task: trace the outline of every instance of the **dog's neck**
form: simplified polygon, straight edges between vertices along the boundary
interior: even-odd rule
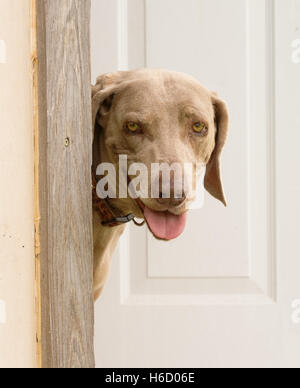
[[[124,215],[120,210],[116,208],[111,205],[108,199],[104,199],[99,197],[97,193],[97,182],[96,171],[92,167],[92,180],[93,190],[92,192],[93,208],[99,215],[101,219],[101,225],[107,227],[112,228],[118,226],[131,222],[135,218],[133,214]]]
[[[95,131],[95,137],[93,145],[93,155],[92,178],[93,191],[92,193],[93,205],[93,209],[99,216],[101,225],[108,227],[115,227],[123,224],[122,219],[123,215],[117,208],[113,208],[109,202],[109,200],[100,198],[97,194],[96,188],[98,182],[96,174],[97,167],[105,160],[107,159],[106,151],[103,140],[100,134],[99,136],[100,131]]]
[[[119,239],[124,231],[126,227],[125,225],[118,226],[113,228],[109,228],[102,226],[101,221],[102,221],[99,213],[93,210],[93,225],[94,247],[94,271],[93,275],[94,279],[94,299],[97,300],[101,293],[106,282],[110,267],[111,260]]]
[[[96,188],[98,182],[96,172],[98,165],[109,160],[109,156],[105,144],[103,137],[103,132],[96,131],[96,133],[93,145],[93,161],[92,172],[93,194],[93,209],[99,214],[101,221],[102,226],[112,228],[123,225],[135,220],[135,216],[132,212],[132,207],[134,204],[126,202],[116,201],[117,200],[101,199],[97,194]],[[136,203],[134,203],[136,207],[140,206]]]
[[[101,212],[97,208],[96,209],[93,202],[93,224],[94,246],[94,293],[95,301],[101,293],[108,275],[111,259],[120,237],[125,230],[125,226],[106,227],[102,225],[104,219]],[[93,164],[92,171],[96,171],[98,165],[104,161],[107,157],[104,145],[100,140],[99,131],[95,131],[95,137],[93,145]],[[93,197],[96,195],[93,192]]]

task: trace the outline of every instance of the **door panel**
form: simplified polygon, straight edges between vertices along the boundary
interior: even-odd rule
[[[300,0],[184,0],[116,0],[109,2],[109,18],[100,25],[96,18],[108,8],[106,0],[93,0],[93,74],[110,70],[144,67],[157,67],[186,72],[194,76],[207,87],[218,92],[228,103],[231,120],[230,134],[222,162],[224,183],[229,205],[226,209],[207,194],[203,209],[190,211],[188,226],[184,235],[174,242],[164,243],[156,241],[146,229],[130,226],[121,241],[115,258],[109,283],[96,308],[96,354],[99,366],[122,367],[166,367],[287,366],[300,365],[299,337],[300,327],[292,321],[293,312],[292,302],[300,296],[300,285],[296,275],[300,270],[296,220],[300,212],[296,199],[300,191],[299,179],[291,179],[291,166],[299,165],[300,157],[296,150],[300,124],[296,106],[300,92],[296,42],[299,38]]]

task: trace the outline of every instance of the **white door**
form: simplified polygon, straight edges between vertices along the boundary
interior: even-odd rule
[[[96,355],[98,367],[300,367],[300,247],[298,234],[300,210],[300,181],[298,168],[300,164],[300,0],[93,0],[92,45],[93,76],[113,70],[142,67],[157,67],[189,73],[228,102],[231,119],[230,138],[223,157],[224,182],[229,205],[226,209],[207,194],[204,209],[191,211],[187,230],[181,238],[171,244],[154,241],[147,229],[131,226],[121,242],[113,262],[110,278],[102,298],[96,305]]]

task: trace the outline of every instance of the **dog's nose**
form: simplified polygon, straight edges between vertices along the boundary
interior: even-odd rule
[[[161,191],[160,196],[160,198],[157,198],[156,201],[161,205],[163,205],[167,207],[178,207],[182,205],[186,200],[186,196],[183,192],[183,194],[180,198],[176,198],[173,191],[171,194],[169,198],[163,198],[163,194]]]
[[[159,197],[155,200],[160,204],[167,208],[172,207],[178,207],[182,205],[186,201],[187,197],[185,193],[185,188],[183,184],[184,180],[177,182],[175,181],[174,174],[171,174],[169,183],[168,181],[166,186],[163,180],[162,174],[161,173],[158,181],[159,183]],[[179,183],[180,187],[176,187]]]

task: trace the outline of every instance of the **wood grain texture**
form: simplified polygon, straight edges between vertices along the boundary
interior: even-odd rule
[[[37,37],[39,124],[39,143],[40,229],[41,301],[42,343],[42,367],[47,368],[94,368],[94,337],[93,268],[91,180],[90,168],[92,161],[92,138],[90,84],[90,0],[37,0]]]

